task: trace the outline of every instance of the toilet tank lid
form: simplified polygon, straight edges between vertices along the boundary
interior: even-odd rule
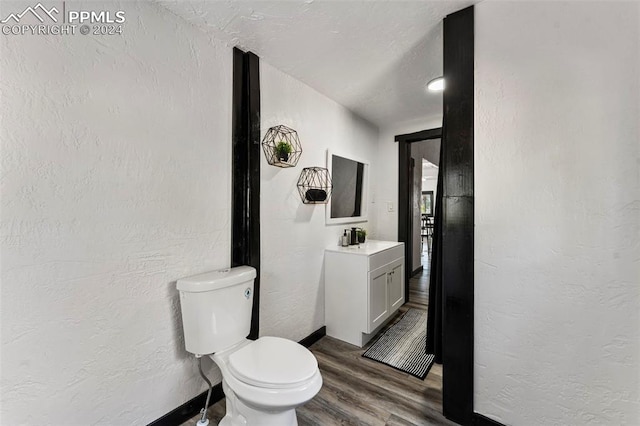
[[[180,279],[177,282],[177,290],[185,292],[202,292],[215,290],[251,281],[255,279],[256,275],[256,271],[253,267],[247,266],[238,266],[240,267],[229,268],[208,272]]]

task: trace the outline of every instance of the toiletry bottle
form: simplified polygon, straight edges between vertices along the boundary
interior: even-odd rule
[[[358,244],[357,233],[357,229],[358,228],[354,227],[350,229],[352,230],[351,231],[350,244],[353,245]]]
[[[349,246],[349,236],[347,235],[347,231],[345,228],[342,238],[341,245],[344,247]]]

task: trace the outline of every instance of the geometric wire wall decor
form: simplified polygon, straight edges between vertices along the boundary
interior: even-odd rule
[[[309,167],[303,169],[298,180],[297,185],[298,191],[304,204],[326,204],[330,198],[333,186],[329,172],[327,168],[319,167]]]
[[[268,162],[271,165],[282,168],[295,167],[299,161],[302,151],[301,145],[296,131],[284,125],[279,125],[270,128],[266,133],[262,142],[263,151]]]

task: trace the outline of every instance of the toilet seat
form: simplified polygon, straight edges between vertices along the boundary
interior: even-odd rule
[[[261,388],[274,389],[280,389],[296,387],[310,381],[318,372],[318,367],[316,359],[309,350],[297,343],[289,340],[275,337],[263,337],[246,345],[230,354],[228,358],[229,372],[238,380],[249,385]]]

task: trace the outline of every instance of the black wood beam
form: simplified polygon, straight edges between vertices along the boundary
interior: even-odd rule
[[[232,112],[232,266],[248,265],[248,260],[249,210],[249,205],[246,201],[249,188],[248,179],[248,151],[247,147],[248,133],[247,120],[248,114],[247,109],[245,79],[246,72],[245,67],[245,53],[239,49],[233,48],[233,89]]]
[[[444,23],[444,77],[447,85],[443,98],[444,107],[443,180],[443,236],[442,241],[443,317],[443,412],[446,417],[460,424],[471,424],[474,418],[473,407],[473,366],[474,302],[474,260],[473,256],[474,232],[474,110],[474,10],[472,6],[445,17]]]
[[[247,179],[249,186],[248,198],[249,210],[249,225],[248,248],[249,260],[247,264],[257,269],[257,274],[254,284],[254,295],[252,309],[252,317],[250,339],[258,339],[259,335],[260,278],[260,90],[259,57],[249,51],[246,55],[247,77],[247,98],[248,106],[247,110],[248,118],[248,175]]]
[[[232,156],[232,266],[248,265],[257,269],[257,276],[254,282],[254,294],[252,310],[251,330],[248,338],[257,339],[259,332],[260,272],[260,101],[259,58],[252,53],[246,53],[234,47],[233,55]]]

